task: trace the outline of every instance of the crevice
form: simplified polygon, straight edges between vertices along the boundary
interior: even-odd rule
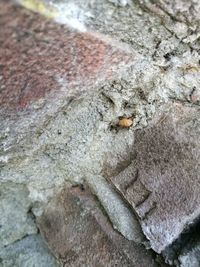
[[[3,248],[6,248],[15,244],[26,238],[31,235],[35,235],[33,234],[25,234],[25,235],[18,239],[17,239],[13,242],[3,246]]]
[[[36,221],[36,217],[32,210],[33,206],[31,205],[28,210],[27,214],[27,218],[28,216],[36,225],[37,227]]]
[[[115,105],[115,104],[111,97],[106,94],[105,92],[101,92],[101,94],[112,107],[116,106]]]
[[[192,224],[186,226],[182,233],[179,236],[176,240],[163,251],[163,253],[162,253],[167,262],[169,263],[177,261],[178,258],[181,253],[186,250],[191,251],[194,247],[196,242],[197,243],[198,242],[200,234],[200,215],[195,219]]]

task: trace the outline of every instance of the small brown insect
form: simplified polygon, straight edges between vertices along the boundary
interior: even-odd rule
[[[120,118],[118,122],[118,126],[125,128],[127,128],[131,127],[133,123],[133,119],[131,118]]]

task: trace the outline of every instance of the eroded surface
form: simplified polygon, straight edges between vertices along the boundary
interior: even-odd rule
[[[199,162],[200,158],[199,151],[199,110],[191,107],[185,107],[181,104],[173,104],[162,114],[153,125],[143,130],[136,131],[135,136],[135,144],[133,148],[133,159],[131,164],[117,176],[110,178],[112,182],[137,213],[142,225],[143,230],[150,241],[152,246],[156,251],[160,252],[175,240],[183,230],[185,226],[194,220],[200,214],[199,207],[199,188],[200,177]]]
[[[6,245],[6,250],[2,250],[3,267],[9,266],[8,258],[15,259],[16,266],[22,267],[27,258],[18,253],[13,253],[13,245],[26,244],[26,235],[31,239],[38,231],[35,221],[42,214],[51,198],[55,198],[66,182],[69,186],[85,182],[89,185],[114,227],[127,238],[138,241],[138,221],[131,207],[105,183],[105,178],[116,177],[125,170],[126,192],[120,187],[121,194],[134,207],[145,234],[155,251],[160,251],[177,237],[184,227],[198,215],[199,206],[198,197],[199,146],[198,142],[199,128],[198,124],[200,96],[198,18],[198,3],[194,1],[135,1],[82,1],[78,0],[53,2],[60,10],[54,18],[61,26],[37,14],[13,5],[12,1],[0,1],[0,25],[1,57],[0,70],[1,130],[0,134],[1,148],[0,156],[1,176],[1,199],[0,208],[6,211],[2,219],[0,246]],[[170,263],[185,267],[188,261],[196,263],[199,242],[193,242],[190,248],[186,248]],[[120,127],[119,122],[121,118],[132,118],[132,127]],[[38,246],[47,261],[49,251],[42,249],[42,242],[37,242]],[[116,253],[110,248],[114,244],[105,241],[111,256]],[[46,16],[48,12],[40,5],[39,11]],[[34,259],[35,266],[41,266],[33,254],[29,257]],[[115,214],[110,199],[116,199]],[[114,260],[127,262],[126,255],[122,259],[117,256]],[[131,185],[126,181],[133,178],[135,182]],[[144,236],[139,232],[139,239],[143,242]],[[27,3],[40,1],[23,0]],[[144,266],[149,266],[148,259]],[[134,151],[138,151],[137,158]]]
[[[62,264],[62,266],[80,266],[84,265],[91,266],[152,266],[158,266],[154,261],[151,253],[146,251],[144,247],[135,244],[125,239],[121,235],[114,231],[110,223],[99,208],[95,199],[87,189],[75,187],[70,189],[65,189],[50,202],[44,214],[39,219],[39,226],[49,245],[53,252]]]

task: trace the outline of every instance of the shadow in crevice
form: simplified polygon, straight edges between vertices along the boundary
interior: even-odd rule
[[[184,252],[185,254],[187,251],[191,251],[194,248],[196,244],[200,242],[200,215],[192,224],[188,225],[176,240],[169,246],[163,251],[163,255],[167,262],[171,263],[177,261],[178,257]]]

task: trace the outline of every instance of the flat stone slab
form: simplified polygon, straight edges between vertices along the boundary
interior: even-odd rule
[[[135,139],[134,154],[133,159],[131,164],[116,176],[109,179],[114,186],[128,202],[136,213],[141,223],[142,229],[146,236],[150,241],[152,248],[159,253],[174,241],[188,224],[192,222],[200,213],[200,144],[199,140],[200,132],[200,111],[198,107],[185,106],[180,103],[174,103],[168,107],[166,111],[158,115],[156,121],[145,129],[136,131]]]
[[[48,205],[43,215],[39,218],[38,223],[42,234],[45,238],[51,250],[59,260],[63,266],[86,266],[90,267],[97,266],[135,266],[150,267],[157,266],[150,251],[146,251],[144,247],[127,240],[114,230],[107,217],[106,217],[95,199],[87,189],[76,187],[69,189],[65,189],[53,199]]]

